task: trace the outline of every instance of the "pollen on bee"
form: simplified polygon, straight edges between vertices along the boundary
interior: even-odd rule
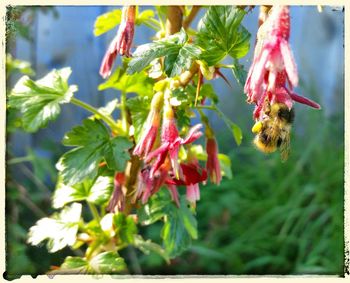
[[[260,121],[258,122],[256,122],[252,128],[252,132],[255,133],[255,134],[260,132],[262,128],[262,122]]]

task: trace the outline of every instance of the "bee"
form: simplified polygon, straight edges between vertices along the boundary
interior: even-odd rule
[[[265,116],[262,120],[257,122],[252,128],[252,132],[256,134],[254,139],[254,143],[257,149],[265,153],[270,153],[274,152],[278,149],[280,150],[281,156],[282,161],[287,161],[290,149],[290,135],[292,123],[294,119],[294,110],[288,108],[285,104],[279,103],[275,103],[267,106],[265,110]]]

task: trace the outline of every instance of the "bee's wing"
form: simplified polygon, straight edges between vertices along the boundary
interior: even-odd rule
[[[286,134],[281,144],[280,148],[281,154],[281,158],[282,162],[285,162],[288,158],[290,150],[290,133]]]

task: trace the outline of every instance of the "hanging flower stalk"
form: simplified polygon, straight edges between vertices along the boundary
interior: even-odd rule
[[[124,6],[122,12],[122,17],[120,25],[118,31],[116,35],[110,44],[102,61],[100,69],[100,74],[103,78],[107,78],[111,73],[112,67],[115,60],[118,54],[129,57],[134,34],[135,18],[136,6]]]
[[[244,88],[244,90],[247,95],[247,102],[256,104],[253,116],[257,122],[252,129],[257,135],[254,142],[257,148],[265,152],[274,152],[278,147],[282,146],[282,159],[286,159],[288,155],[289,139],[290,126],[294,117],[294,113],[292,109],[294,100],[295,101],[320,110],[320,105],[309,99],[294,93],[293,88],[298,85],[298,74],[296,64],[289,44],[290,28],[290,15],[288,6],[273,6],[268,15],[264,23],[260,26],[257,36],[257,43],[255,49],[253,62],[250,68]]]
[[[293,92],[293,88],[297,86],[298,82],[298,75],[296,66],[289,43],[290,27],[290,19],[289,8],[286,6],[274,6],[271,10],[267,20],[263,23],[259,29],[257,37],[257,44],[255,49],[253,62],[250,68],[245,85],[244,90],[247,95],[247,102],[256,104],[256,108],[254,112],[254,117],[259,119],[266,97],[269,103],[281,103],[286,104],[290,110],[293,105],[293,100],[307,105],[317,109],[321,108],[318,104]]]

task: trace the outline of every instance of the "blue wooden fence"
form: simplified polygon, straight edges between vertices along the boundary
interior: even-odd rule
[[[46,14],[38,13],[32,28],[34,39],[33,44],[18,37],[16,44],[15,57],[30,61],[36,69],[38,79],[54,68],[71,67],[73,71],[69,82],[79,86],[79,90],[76,94],[77,98],[97,106],[102,106],[107,101],[119,95],[117,91],[111,91],[97,92],[97,86],[103,81],[98,72],[102,58],[109,43],[115,34],[116,30],[111,31],[99,37],[93,37],[93,24],[97,16],[116,7],[86,6],[61,6],[56,8],[59,14],[57,19],[50,13]],[[326,114],[337,111],[337,107],[342,106],[343,98],[344,50],[343,46],[344,16],[343,11],[332,11],[330,7],[324,9],[323,13],[319,13],[315,6],[306,6],[291,8],[292,22],[291,43],[299,71],[302,87],[296,90],[307,96],[303,91],[313,85],[318,92],[320,101]],[[60,117],[46,128],[33,135],[18,133],[14,135],[11,141],[11,146],[18,156],[26,155],[26,147],[39,148],[43,139],[61,140],[65,132],[85,118],[89,114],[71,105],[64,105]],[[233,88],[229,87],[220,79],[214,81],[214,86],[221,99],[220,108],[239,124],[249,123],[247,117],[251,115],[252,107],[245,104],[245,98],[240,87],[235,83],[232,75],[228,70],[224,70],[224,75],[232,81]],[[254,46],[258,11],[255,9],[244,18],[244,25],[252,34],[251,42]],[[154,32],[146,27],[136,27],[134,46],[147,42]],[[252,51],[240,61],[248,68],[252,57]],[[213,122],[218,129],[224,129],[222,122],[217,120],[213,113]]]

